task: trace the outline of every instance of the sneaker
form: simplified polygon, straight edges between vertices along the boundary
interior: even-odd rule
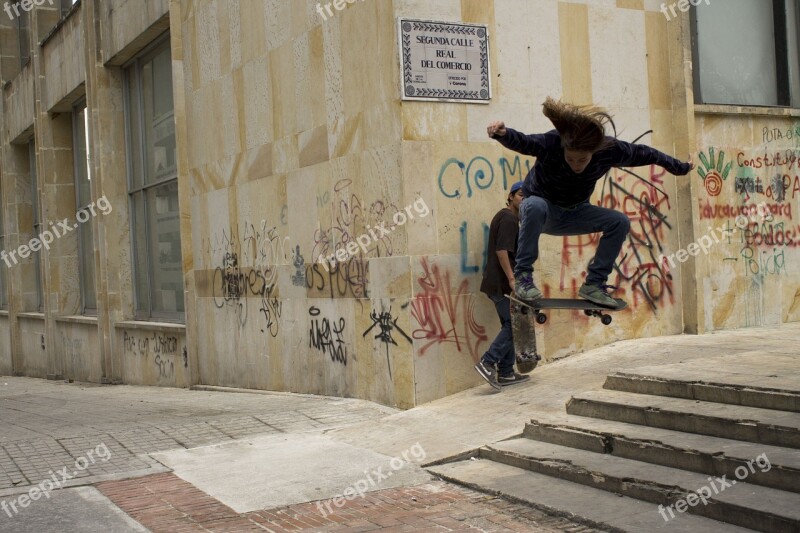
[[[530,376],[513,372],[507,376],[502,376],[498,377],[498,382],[500,386],[506,386],[515,384],[525,382],[530,380]]]
[[[516,297],[521,300],[536,300],[542,298],[543,294],[535,285],[533,279],[532,272],[527,272],[527,273],[515,275],[515,285],[514,292]]]
[[[498,382],[497,370],[495,369],[494,365],[484,362],[483,358],[479,363],[475,365],[475,369],[491,386],[497,390],[500,390],[501,388]]]
[[[589,285],[585,283],[580,288],[578,294],[580,297],[596,304],[614,309],[622,309],[627,306],[626,302],[612,298],[607,291],[616,287],[605,285]]]

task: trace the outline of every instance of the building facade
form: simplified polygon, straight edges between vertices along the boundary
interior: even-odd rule
[[[592,201],[627,213],[633,227],[610,281],[631,305],[607,327],[577,312],[554,312],[538,337],[547,360],[625,339],[772,324],[800,320],[800,161],[799,2],[757,2],[617,0],[336,0],[26,0],[8,2],[0,20],[0,76],[3,82],[0,186],[0,374],[97,382],[187,387],[200,384],[356,397],[408,408],[479,384],[472,367],[500,328],[491,302],[478,291],[492,215],[503,206],[509,185],[525,176],[534,159],[502,149],[484,130],[491,119],[528,133],[552,129],[539,107],[547,96],[606,107],[614,115],[619,139],[645,143],[698,166],[689,176],[673,177],[658,167],[614,170],[598,186]],[[492,92],[489,104],[402,99],[398,18],[487,25]],[[543,237],[535,278],[548,296],[575,297],[599,236]]]

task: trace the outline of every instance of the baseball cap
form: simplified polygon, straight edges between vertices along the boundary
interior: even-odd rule
[[[519,190],[523,188],[524,182],[525,181],[518,181],[512,185],[509,192],[512,194],[516,193]]]

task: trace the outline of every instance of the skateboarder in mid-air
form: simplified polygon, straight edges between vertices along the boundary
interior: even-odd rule
[[[510,300],[504,296],[510,293],[515,282],[513,273],[519,228],[519,208],[523,199],[522,188],[524,182],[520,181],[511,186],[506,202],[507,206],[499,211],[492,220],[490,226],[486,265],[480,289],[493,301],[501,323],[501,330],[487,351],[475,367],[476,371],[493,387],[499,390],[501,386],[528,381],[530,377],[514,372],[515,355],[510,310]]]
[[[614,124],[611,116],[600,108],[587,106],[575,106],[547,98],[542,111],[556,129],[543,134],[526,135],[507,127],[500,121],[489,123],[487,133],[507,148],[536,158],[536,162],[524,181],[523,191],[525,198],[520,206],[521,222],[516,260],[514,293],[521,300],[537,300],[543,295],[533,282],[533,265],[538,257],[538,241],[541,233],[562,236],[603,232],[596,253],[588,268],[588,274],[578,293],[581,298],[611,308],[621,308],[627,304],[610,297],[606,282],[628,233],[630,222],[626,214],[589,203],[597,181],[613,167],[631,167],[656,164],[675,175],[686,175],[694,166],[691,159],[684,163],[648,146],[627,143],[605,135],[605,124]]]

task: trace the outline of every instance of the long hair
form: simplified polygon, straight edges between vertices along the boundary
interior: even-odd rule
[[[548,97],[543,105],[543,113],[553,124],[561,137],[563,149],[595,153],[604,148],[610,143],[606,137],[605,125],[610,124],[615,133],[616,131],[615,125],[611,116],[604,109],[594,106],[578,106],[561,102]]]

